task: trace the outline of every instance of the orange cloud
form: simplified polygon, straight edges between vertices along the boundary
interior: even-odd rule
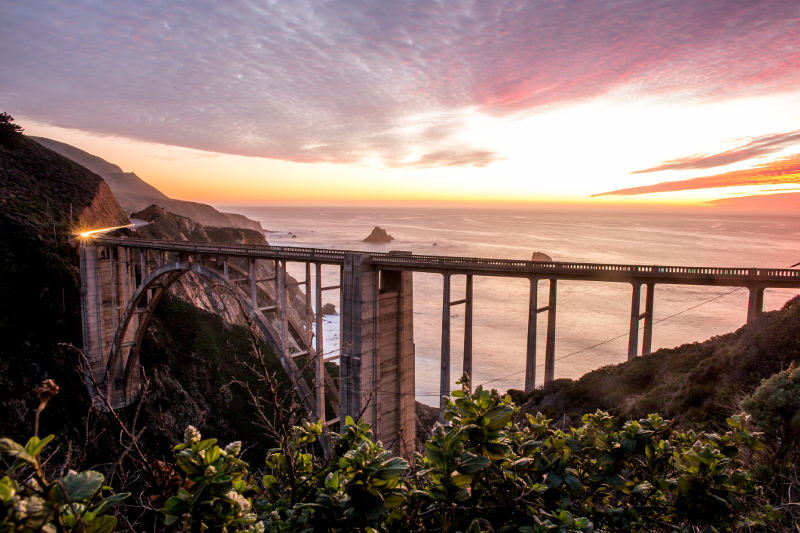
[[[726,165],[745,160],[758,156],[776,152],[787,147],[800,144],[800,130],[788,133],[772,134],[754,138],[745,144],[724,152],[710,155],[703,154],[685,157],[666,161],[654,167],[633,172],[635,174],[655,172],[665,170],[702,169]]]
[[[662,182],[650,185],[621,189],[592,195],[592,197],[610,195],[635,195],[653,193],[738,186],[757,185],[775,185],[800,184],[800,154],[798,154],[746,169],[723,173],[710,176],[667,182]]]

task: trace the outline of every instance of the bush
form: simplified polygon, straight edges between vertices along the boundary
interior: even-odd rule
[[[9,113],[2,112],[0,115],[0,144],[7,146],[13,146],[18,139],[22,136],[23,128],[15,123],[13,118]]]
[[[740,451],[761,448],[741,416],[728,419],[730,430],[723,435],[690,432],[672,433],[669,422],[655,415],[617,427],[605,411],[583,416],[582,426],[565,430],[555,429],[543,415],[521,417],[509,397],[479,388],[473,394],[464,387],[446,407],[447,426],[440,425],[411,464],[393,455],[373,440],[368,426],[347,419],[343,435],[323,435],[321,425],[306,422],[267,456],[266,471],[260,480],[248,466],[235,460],[232,472],[223,475],[217,466],[227,460],[210,441],[200,441],[197,434],[178,447],[177,462],[191,484],[165,505],[166,521],[182,531],[415,531],[419,530],[525,532],[568,531],[657,531],[699,527],[711,530],[731,530],[764,526],[775,517],[740,459]],[[253,513],[246,522],[233,522],[232,502],[244,497]],[[185,506],[185,502],[202,503],[204,515]],[[322,453],[323,442],[330,452]]]
[[[751,415],[753,421],[765,434],[769,442],[773,443],[775,459],[779,461],[797,458],[800,447],[800,369],[793,368],[780,372],[767,379],[763,380],[753,393],[744,399],[742,403],[743,408]]]

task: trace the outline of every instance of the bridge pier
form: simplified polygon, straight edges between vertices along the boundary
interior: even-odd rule
[[[747,324],[751,323],[758,318],[758,317],[763,311],[763,298],[765,287],[761,286],[750,286],[749,289],[747,318]]]
[[[555,338],[557,291],[556,279],[550,279],[549,301],[547,306],[538,307],[538,288],[539,278],[531,277],[530,282],[526,355],[526,368],[524,389],[528,394],[535,389],[536,369],[537,341],[538,324],[537,319],[539,313],[547,312],[547,333],[545,351],[545,375],[544,380],[545,384],[550,382],[554,379],[555,347]]]
[[[640,313],[641,293],[641,287],[642,283],[635,280],[632,284],[632,296],[628,352],[628,361],[638,356],[638,337],[640,320],[645,319],[643,335],[642,350],[642,356],[651,353],[653,322],[654,288],[655,284],[650,282],[646,283],[646,288],[645,309],[644,313]]]
[[[371,424],[376,438],[398,453],[410,456],[414,449],[416,416],[415,407],[415,376],[413,330],[413,280],[411,272],[379,271],[372,266],[367,254],[346,254],[343,267],[341,319],[342,328],[340,370],[340,409],[343,417],[348,415]]]

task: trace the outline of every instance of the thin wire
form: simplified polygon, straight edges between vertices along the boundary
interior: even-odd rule
[[[729,291],[682,310],[662,318],[654,322],[654,324],[663,322],[674,317],[731,294],[742,289],[744,287],[737,287]],[[600,342],[588,347],[567,354],[554,359],[554,361],[559,361],[568,358],[628,336],[630,332],[626,332],[617,336]],[[484,385],[518,375],[527,371],[524,369],[510,374],[482,382],[480,385]],[[543,367],[544,363],[536,365],[537,368]],[[644,328],[640,325],[639,330]]]

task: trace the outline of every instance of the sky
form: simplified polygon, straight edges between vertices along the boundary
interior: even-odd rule
[[[170,196],[218,204],[297,203],[511,203],[554,202],[593,205],[700,205],[719,208],[800,211],[800,1],[512,1],[356,0],[340,1],[194,0],[118,2],[25,0],[0,2],[0,110],[11,113],[28,133],[67,142],[132,171]]]

